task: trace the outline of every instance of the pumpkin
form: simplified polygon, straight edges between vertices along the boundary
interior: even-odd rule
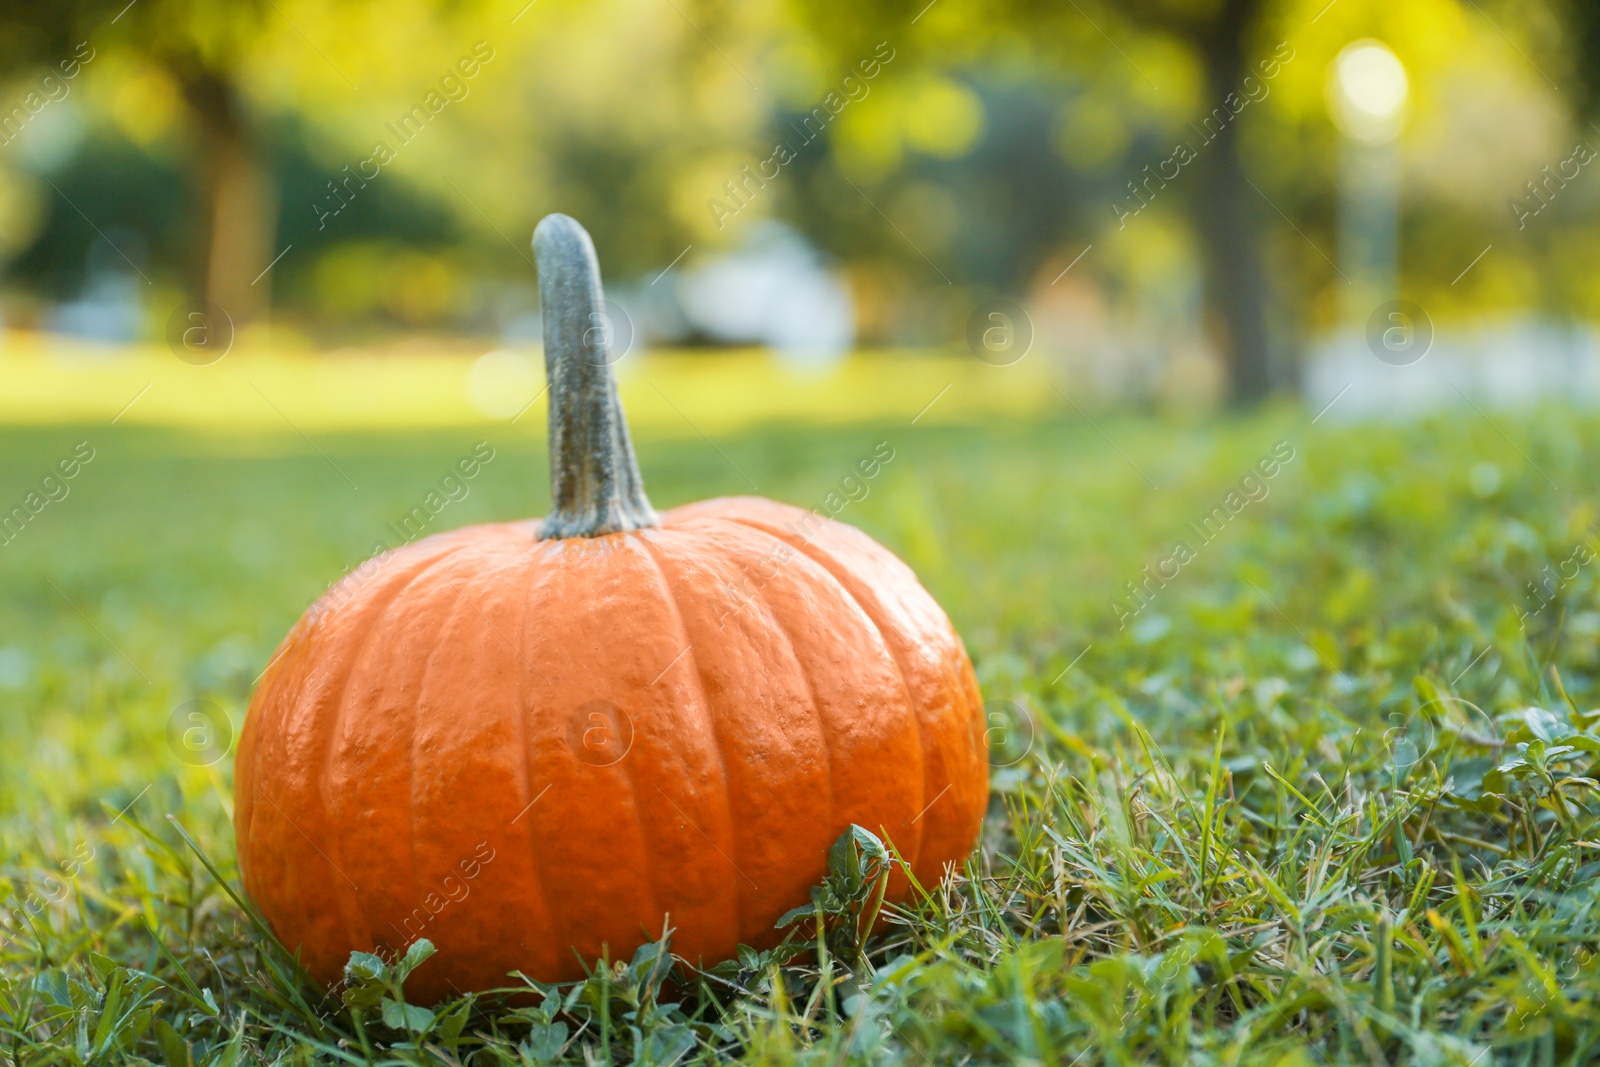
[[[466,527],[393,549],[348,576],[300,619],[263,675],[249,710],[235,765],[235,829],[243,886],[275,934],[319,982],[335,983],[352,950],[391,952],[426,937],[439,951],[407,984],[414,1003],[505,985],[510,971],[553,982],[581,977],[584,960],[622,957],[671,926],[675,953],[709,964],[776,941],[775,921],[825,876],[828,845],[854,823],[889,839],[923,887],[938,883],[973,847],[987,799],[987,744],[980,693],[968,658],[947,617],[904,564],[861,532],[811,511],[752,497],[709,500],[656,514],[645,495],[613,380],[597,261],[587,232],[571,217],[549,215],[533,234],[543,305],[553,511],[546,519]],[[902,899],[910,883],[897,871],[888,892]]]

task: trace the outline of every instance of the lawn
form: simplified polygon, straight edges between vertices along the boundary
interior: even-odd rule
[[[8,508],[75,454],[75,477],[0,553],[0,1055],[20,1063],[710,1062],[732,1057],[755,1063],[1580,1063],[1600,1058],[1600,806],[1593,774],[1600,746],[1600,618],[1594,560],[1600,421],[1559,411],[1488,419],[1471,412],[1410,426],[1345,425],[1285,406],[1220,422],[1106,414],[933,424],[894,414],[819,428],[791,425],[637,435],[646,482],[658,506],[745,491],[814,506],[881,440],[895,457],[842,514],[907,560],[957,623],[991,705],[992,801],[981,847],[954,881],[889,919],[864,945],[842,924],[812,953],[755,954],[708,974],[651,954],[603,965],[581,986],[406,1009],[400,969],[360,963],[340,1001],[301,981],[237,902],[228,736],[186,737],[195,700],[224,710],[236,734],[255,678],[294,619],[480,440],[496,455],[437,527],[540,514],[548,501],[540,424],[399,431],[180,430],[120,423],[0,429],[0,506]],[[869,891],[843,862],[827,906],[845,914]],[[872,864],[870,840],[842,855]]]

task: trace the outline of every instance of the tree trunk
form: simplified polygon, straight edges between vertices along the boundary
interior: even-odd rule
[[[177,73],[183,96],[196,121],[196,175],[203,203],[204,220],[193,286],[197,294],[226,311],[236,326],[262,317],[269,309],[271,275],[262,273],[275,257],[276,199],[269,170],[253,137],[235,86],[226,74],[206,68],[191,67]]]
[[[1230,402],[1249,406],[1266,396],[1273,383],[1267,316],[1269,298],[1262,249],[1261,209],[1270,209],[1247,180],[1236,119],[1200,150],[1196,164],[1198,197],[1193,207],[1203,263],[1206,329],[1225,361]],[[1260,5],[1260,0],[1227,0],[1217,18],[1197,40],[1206,77],[1207,92],[1213,107],[1225,107],[1229,94],[1243,95],[1242,81],[1252,71],[1244,52],[1245,40]]]

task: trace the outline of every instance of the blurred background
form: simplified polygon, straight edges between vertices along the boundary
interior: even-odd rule
[[[828,513],[872,536],[910,566],[962,634],[986,698],[994,788],[981,923],[936,923],[939,968],[897,970],[883,998],[854,1014],[841,1058],[882,1019],[952,1042],[1018,1025],[1015,1049],[1093,1047],[1115,1063],[1158,1059],[1127,1034],[1159,1034],[1168,1062],[1279,1055],[1277,1041],[1323,1041],[1295,1062],[1375,1062],[1407,1032],[1414,1062],[1479,1064],[1478,1041],[1541,1063],[1593,1054],[1595,830],[1578,812],[1600,697],[1600,460],[1600,2],[1567,0],[0,0],[0,1032],[17,1062],[100,1063],[173,1025],[168,1063],[234,1063],[244,1038],[262,1064],[298,1039],[220,882],[233,877],[232,754],[257,682],[306,608],[375,555],[441,530],[543,514],[548,504],[540,303],[529,237],[546,213],[570,213],[593,233],[604,277],[615,367],[649,497],[658,508],[751,493]],[[1162,978],[1157,954],[1203,945],[1236,973],[1226,982]],[[751,1034],[783,1031],[784,1007],[744,997]],[[1013,1009],[1057,971],[1069,992],[1025,1016]],[[1496,717],[1493,732],[1446,722],[1443,698]],[[189,992],[152,1002],[144,973],[181,974]],[[1514,822],[1488,776],[1519,766]],[[1362,968],[1393,931],[1395,983]],[[1198,880],[1183,835],[1206,796]],[[1184,1039],[1190,1004],[1205,1004],[1207,1035]],[[68,884],[41,920],[26,894]],[[190,862],[189,846],[217,860],[216,884]],[[971,1022],[935,1018],[956,997]]]
[[[126,412],[129,421],[466,421],[515,415],[542,383],[537,288],[527,238],[542,214],[570,212],[594,233],[613,306],[614,347],[737,365],[749,408],[798,402],[774,385],[864,373],[850,404],[921,407],[899,377],[844,369],[861,360],[959,357],[971,380],[955,398],[999,410],[1060,401],[1042,382],[1083,401],[1200,409],[1293,392],[1340,418],[1454,403],[1600,397],[1598,180],[1590,174],[1600,137],[1600,13],[1580,0],[1133,0],[725,3],[701,0],[12,0],[0,4],[0,418],[26,422],[116,415],[142,385],[162,384]],[[276,414],[246,389],[234,406],[185,391],[179,372],[223,358],[292,364]]]

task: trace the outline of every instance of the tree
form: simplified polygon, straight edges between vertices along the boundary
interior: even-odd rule
[[[1230,122],[1204,149],[1196,162],[1197,196],[1191,200],[1191,215],[1202,253],[1208,333],[1226,361],[1229,399],[1245,406],[1263,399],[1274,383],[1268,323],[1269,293],[1263,258],[1259,194],[1250,186],[1237,125]],[[1155,32],[1169,32],[1185,42],[1201,60],[1206,98],[1218,105],[1243,93],[1244,78],[1252,74],[1252,61],[1247,49],[1261,14],[1263,0],[1221,0],[1206,17],[1152,2],[1133,2],[1122,9]]]
[[[813,0],[804,7],[815,43],[841,61],[849,51],[886,36],[902,43],[932,32],[927,24],[912,30],[912,17],[954,20],[959,26],[944,39],[972,58],[981,40],[998,51],[1018,48],[1021,28],[1064,66],[1102,78],[1124,78],[1130,61],[1117,39],[1126,41],[1140,33],[1175,40],[1194,56],[1201,71],[1204,110],[1222,106],[1231,95],[1242,94],[1244,78],[1252,73],[1252,45],[1261,23],[1265,0],[1221,0],[1209,5],[1180,0],[1126,0],[1116,3],[1081,0],[1061,7],[1032,0],[1012,0],[971,9],[971,17],[932,9],[921,0],[869,0],[847,17],[835,5]],[[1225,363],[1230,401],[1244,406],[1260,401],[1275,384],[1268,316],[1271,300],[1263,252],[1262,199],[1249,182],[1236,122],[1229,122],[1195,155],[1193,184],[1185,201],[1202,259],[1206,328]],[[951,66],[946,50],[906,44],[904,65]],[[1108,75],[1090,50],[1107,53],[1124,68]]]
[[[0,60],[9,69],[54,65],[81,41],[98,50],[124,48],[160,66],[173,80],[191,119],[193,149],[189,165],[198,203],[198,240],[187,283],[193,296],[225,308],[236,323],[256,318],[267,309],[270,281],[251,284],[270,259],[277,212],[265,156],[235,76],[242,56],[260,30],[265,5],[258,0],[115,0],[8,0],[0,5]]]
[[[242,55],[259,28],[263,6],[256,0],[146,0],[133,28],[153,58],[172,78],[191,117],[195,152],[190,166],[201,209],[200,239],[191,279],[191,292],[226,310],[236,324],[258,318],[268,310],[271,277],[259,275],[272,258],[277,206],[266,154],[236,78]]]

